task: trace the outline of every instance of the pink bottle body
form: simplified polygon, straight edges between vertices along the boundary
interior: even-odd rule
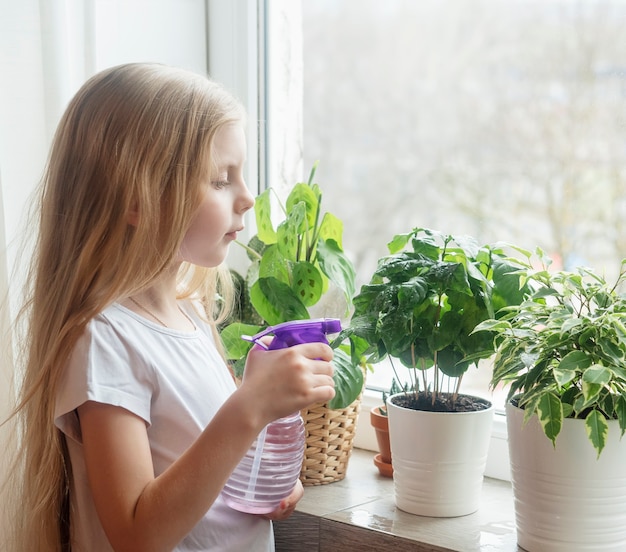
[[[305,430],[302,418],[298,412],[291,416],[279,419],[266,426],[261,459],[255,481],[250,481],[254,474],[252,469],[257,448],[260,443],[260,437],[256,440],[232,474],[222,492],[223,499],[230,507],[243,512],[257,514],[272,512],[278,507],[282,499],[288,497],[300,476],[305,446]]]

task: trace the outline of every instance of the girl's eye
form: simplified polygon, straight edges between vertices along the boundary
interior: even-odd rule
[[[217,189],[221,189],[229,185],[231,183],[225,180],[219,180],[217,181],[213,181],[213,186]]]

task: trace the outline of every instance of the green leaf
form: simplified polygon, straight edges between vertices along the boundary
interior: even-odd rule
[[[564,419],[570,417],[570,416],[573,412],[573,407],[572,405],[568,403],[562,402],[563,412],[563,417]]]
[[[591,383],[583,380],[582,385],[582,389],[584,400],[583,404],[576,410],[579,412],[592,405],[597,401],[600,394],[603,388],[603,386],[595,383]]]
[[[497,257],[493,257],[493,280],[494,286],[493,295],[494,307],[496,311],[504,306],[520,304],[523,301],[524,295],[528,290],[527,286],[521,285],[520,276],[516,272],[520,268],[507,260]]]
[[[442,350],[437,353],[437,365],[439,370],[444,374],[451,377],[457,378],[466,372],[469,366],[469,363],[463,361],[463,356],[452,348],[448,348]]]
[[[415,253],[424,258],[435,262],[440,260],[443,250],[433,243],[427,241],[417,240],[412,240],[412,245]]]
[[[388,250],[392,255],[400,251],[405,247],[412,235],[412,233],[407,233],[405,234],[399,234],[394,236],[391,241],[387,244]]]
[[[539,400],[537,407],[538,418],[545,434],[552,442],[554,446],[558,435],[562,427],[563,413],[561,402],[558,396],[551,392],[542,394]]]
[[[333,240],[329,239],[327,240],[319,240],[317,248],[317,259],[323,272],[339,289],[343,291],[348,303],[351,304],[355,291],[355,270],[353,264],[344,254],[338,244]]]
[[[324,284],[322,275],[317,267],[310,263],[305,261],[301,261],[293,264],[292,271],[292,288],[302,303],[308,307],[316,304],[321,297],[324,288]]]
[[[259,265],[257,278],[267,278],[271,277],[288,285],[291,283],[288,263],[276,244],[271,244],[265,251]]]
[[[253,344],[240,338],[243,335],[254,335],[260,331],[263,327],[240,323],[234,323],[225,327],[220,333],[221,338],[223,343],[227,359],[232,360],[236,360],[246,356]]]
[[[325,213],[319,228],[319,238],[323,240],[333,240],[338,246],[340,250],[343,250],[342,238],[343,234],[343,225],[342,221],[330,213]]]
[[[615,402],[615,412],[617,416],[622,437],[626,431],[626,397],[621,393],[617,398]]]
[[[574,350],[565,355],[558,365],[559,369],[563,371],[574,371],[578,369],[583,370],[587,368],[592,364],[591,360],[586,353],[582,352],[583,351]]]
[[[540,397],[530,398],[524,396],[524,401],[520,400],[518,405],[524,409],[523,424],[528,423],[531,418],[536,414]]]
[[[492,319],[488,319],[476,325],[472,333],[484,331],[496,331],[501,332],[507,329],[511,329],[511,324],[507,321]]]
[[[335,396],[329,403],[329,408],[334,409],[339,409],[344,408],[351,404],[357,398],[363,387],[363,372],[360,366],[354,363],[349,354],[340,349],[335,349],[332,363],[334,367]]]
[[[272,277],[259,278],[254,284],[250,290],[250,298],[254,307],[261,316],[271,325],[292,320],[305,319],[309,319],[310,316],[306,308],[297,296],[290,286]]]
[[[597,364],[592,366],[585,370],[582,376],[583,382],[600,385],[602,386],[608,384],[612,377],[611,370],[603,366]]]
[[[286,209],[288,213],[291,213],[299,203],[303,204],[304,211],[306,218],[308,229],[313,229],[315,226],[317,213],[319,209],[319,202],[317,196],[310,185],[303,183],[297,183],[292,189],[286,201]]]
[[[432,339],[430,343],[431,349],[434,351],[440,351],[454,342],[461,331],[462,325],[463,314],[456,311],[448,311],[443,314],[441,318],[438,326],[433,327],[432,332]]]
[[[255,206],[254,206],[258,237],[266,244],[271,244],[276,243],[277,237],[271,219],[271,202],[270,189],[267,189],[255,198]]]
[[[596,328],[592,327],[588,327],[588,328],[582,331],[578,339],[578,344],[583,347],[588,343],[591,338],[595,337],[596,333]]]
[[[558,296],[559,296],[559,293],[554,289],[547,287],[543,287],[539,289],[533,294],[533,299],[542,299],[547,297]]]
[[[609,392],[603,393],[603,394],[603,395],[601,400],[598,405],[600,410],[606,414],[609,419],[615,419],[615,401],[617,398],[617,396]]]
[[[575,379],[577,375],[576,370],[572,370],[568,369],[564,370],[559,367],[553,368],[554,379],[560,387],[563,387],[571,381]]]
[[[591,359],[582,351],[575,350],[565,355],[558,365],[558,366],[553,369],[554,378],[561,388],[576,378],[579,373],[591,364]]]
[[[607,338],[605,339],[600,339],[599,344],[601,348],[603,353],[609,358],[612,363],[618,365],[622,363],[624,358],[624,351],[616,344]]]
[[[253,262],[259,262],[259,261],[268,245],[259,238],[258,234],[254,234],[250,239],[247,245],[242,247],[245,248],[248,259]]]
[[[573,410],[576,414],[580,414],[585,408],[586,403],[584,395],[581,393],[577,394],[573,403]]]
[[[606,444],[608,432],[608,423],[602,414],[596,410],[592,410],[585,420],[585,426],[588,437],[597,452],[598,458]]]
[[[583,321],[579,318],[567,318],[561,327],[561,335],[571,331],[573,329],[577,328],[583,324]]]
[[[305,204],[302,202],[294,206],[283,222],[279,224],[277,231],[277,242],[278,248],[282,255],[288,260],[294,261],[298,260],[298,253],[301,246],[300,243],[301,236],[305,230],[304,224],[305,218]]]

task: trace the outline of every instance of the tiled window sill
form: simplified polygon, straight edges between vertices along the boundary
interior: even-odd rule
[[[379,475],[373,463],[374,453],[354,448],[344,480],[317,487],[305,487],[305,494],[296,511],[289,520],[275,524],[276,552],[335,552],[348,551],[371,552],[384,550],[424,552],[516,552],[520,550],[516,543],[512,490],[509,482],[485,478],[480,510],[473,514],[456,518],[430,518],[408,514],[396,508],[393,493],[393,480]]]

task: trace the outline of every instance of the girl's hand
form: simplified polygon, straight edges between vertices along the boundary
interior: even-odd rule
[[[306,343],[278,350],[268,351],[256,346],[249,352],[243,379],[238,392],[245,396],[249,406],[253,406],[266,423],[300,410],[314,403],[330,401],[334,396],[333,368],[330,362],[333,357],[333,350],[329,345],[322,343]]]
[[[280,505],[271,513],[263,515],[264,518],[274,521],[279,521],[287,519],[292,514],[295,509],[297,504],[303,496],[304,492],[303,486],[300,480],[298,480],[296,485],[290,495],[281,501]]]

